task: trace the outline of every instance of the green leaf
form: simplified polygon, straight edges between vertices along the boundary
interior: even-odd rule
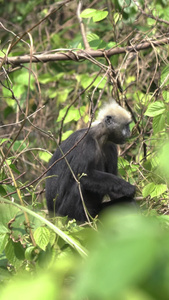
[[[168,126],[169,124],[169,111],[167,111],[166,116],[166,122]]]
[[[163,98],[166,103],[169,103],[169,92],[165,90],[162,91]]]
[[[108,11],[96,11],[95,15],[93,17],[93,21],[96,22],[100,21],[106,18],[108,14]]]
[[[85,9],[81,14],[80,16],[83,18],[91,18],[91,17],[93,18],[93,22],[97,22],[102,20],[106,18],[108,14],[108,11],[96,10],[97,9],[88,8],[90,9]]]
[[[168,65],[164,67],[162,71],[160,80],[160,84],[163,84],[163,87],[168,85],[169,83],[169,65]]]
[[[0,214],[1,228],[0,233],[4,234],[5,232],[4,226],[5,228],[6,226],[7,232],[11,232],[10,231],[8,227],[8,225],[9,221],[16,217],[17,213],[21,212],[20,211],[19,209],[10,204],[8,204],[0,203]]]
[[[102,41],[100,40],[94,40],[89,43],[91,48],[95,50],[98,49],[104,48],[105,47],[101,47],[101,45]]]
[[[4,109],[3,114],[4,112],[4,116],[5,120],[8,116],[9,115],[12,113],[14,113],[14,109],[10,106],[8,106]]]
[[[96,12],[96,9],[89,8],[87,9],[86,9],[79,15],[83,18],[89,18],[94,16]]]
[[[41,274],[36,274],[38,275],[34,277],[36,278],[32,278],[31,273],[26,277],[21,274],[17,278],[13,278],[7,285],[4,284],[1,288],[1,292],[0,299],[3,300],[10,300],[8,299],[19,300],[31,300],[48,300],[46,299],[54,300],[59,299],[58,290],[58,286],[57,279],[55,283],[51,278],[51,274],[42,272]]]
[[[8,138],[2,138],[4,139],[0,139],[0,145],[1,145],[5,142],[10,141],[10,139]]]
[[[0,236],[10,232],[10,231],[6,225],[5,227],[1,221],[0,222]]]
[[[15,97],[20,98],[21,98],[21,97],[24,93],[26,89],[26,82],[23,82],[23,85],[19,84],[16,84],[13,88],[13,90]]]
[[[51,154],[48,153],[43,151],[39,151],[38,154],[41,160],[46,161],[44,162],[48,162],[51,157]]]
[[[93,81],[93,77],[89,77],[87,74],[83,74],[81,75],[77,75],[76,77],[78,81],[79,81],[81,85],[84,89],[88,87],[91,83]]]
[[[112,42],[112,41],[107,44],[107,49],[108,49],[112,48],[116,46],[116,42]],[[134,75],[133,77],[135,78]],[[127,78],[126,81],[128,80]]]
[[[87,39],[89,43],[90,42],[96,40],[100,40],[100,38],[97,34],[93,33],[91,33],[87,35]]]
[[[166,192],[167,188],[167,185],[165,184],[156,184],[153,182],[151,183],[150,183],[144,187],[142,193],[143,197],[151,196],[149,197],[153,198],[161,195],[165,192]]]
[[[0,232],[0,253],[2,253],[2,252],[5,248],[7,244],[9,236],[7,233],[1,234]],[[0,225],[0,230],[2,230],[2,225]],[[4,227],[6,230],[6,231],[8,230]]]
[[[154,190],[151,194],[152,199],[153,197],[157,197],[161,195],[165,192],[167,191],[167,185],[165,184],[157,184],[156,183],[155,188]]]
[[[154,134],[155,134],[161,131],[165,128],[165,116],[164,114],[160,114],[160,115],[154,117],[153,120],[153,128]]]
[[[72,238],[67,234],[63,231],[58,228],[58,227],[54,225],[46,219],[40,215],[29,209],[25,207],[21,206],[14,202],[8,201],[10,200],[5,199],[0,196],[0,201],[2,201],[9,204],[13,204],[11,206],[14,206],[16,209],[20,211],[21,210],[25,211],[35,218],[35,222],[36,220],[39,222],[45,224],[58,235],[67,243],[77,251],[81,256],[86,257],[87,255],[87,250],[76,241],[72,240]],[[11,205],[6,205],[6,207],[7,207]],[[0,208],[0,212],[1,214],[1,210]],[[4,206],[5,208],[5,203]],[[1,221],[1,216],[0,219]],[[50,238],[49,241],[50,243]],[[0,205],[1,207],[1,203]]]
[[[16,167],[14,164],[10,164],[9,166],[12,170],[18,174],[20,174],[20,172]]]
[[[58,91],[57,96],[57,101],[58,103],[62,103],[66,101],[70,92],[73,90],[71,86],[70,88],[64,88],[64,90]]]
[[[48,244],[50,240],[50,233],[48,229],[49,228],[44,227],[40,227],[36,229],[34,233],[34,238],[36,243],[41,249],[45,251],[46,247]]]
[[[54,82],[57,81],[65,75],[63,74],[65,73],[61,72],[59,73],[54,76],[48,73],[40,75],[38,78],[39,82],[43,84],[46,84],[50,82]]]
[[[129,15],[130,18],[132,18],[133,14],[135,14],[137,10],[137,7],[133,0],[125,0],[125,4],[124,6],[124,1],[122,0],[118,0],[119,6],[120,4],[122,11],[123,9],[125,13]]]
[[[148,184],[143,188],[142,193],[142,194],[144,198],[151,195],[151,194],[154,190],[155,189],[155,185],[153,182]]]
[[[15,72],[15,82],[18,84],[14,85],[13,89],[14,95],[18,97],[26,91],[25,87],[26,88],[30,83],[30,85],[31,90],[34,90],[34,86],[35,78],[32,76],[30,76],[28,70],[24,69],[20,70],[19,70]],[[29,79],[30,77],[30,81],[29,83]]]
[[[20,243],[21,242],[14,242],[10,239],[7,244],[5,248],[5,253],[8,260],[13,266],[17,268],[20,267],[23,262],[25,257],[24,254],[25,251],[23,247]]]
[[[89,43],[91,48],[96,49],[100,48],[100,46],[102,43],[103,42],[97,34],[96,34],[91,33],[87,35],[87,39]]]
[[[50,230],[50,241],[49,239],[50,246],[53,246],[55,242],[56,238],[56,233],[52,230]]]
[[[163,6],[162,5],[161,10],[162,15],[164,15],[164,17],[163,18],[167,21],[169,21],[169,7],[165,7],[165,10]],[[168,2],[165,3],[168,5]]]
[[[122,15],[118,12],[117,12],[113,14],[113,19],[115,24],[118,24],[116,23],[122,19]]]
[[[130,166],[130,164],[127,160],[122,157],[119,157],[118,160],[118,171],[121,176],[125,176],[125,175],[128,170]]]
[[[33,246],[29,246],[31,247],[27,247],[25,252],[25,256],[26,260],[32,261],[30,260],[32,260],[34,256],[34,252],[36,248]]]
[[[162,171],[163,175],[169,184],[169,166],[168,162],[169,150],[169,141],[166,141],[168,142],[164,144],[161,148],[159,155],[159,164],[160,168]]]
[[[69,130],[65,132],[62,134],[62,141],[66,140],[73,132],[73,130]]]
[[[3,184],[2,186],[6,192],[7,193],[17,192],[16,191],[15,185],[14,187],[12,184]],[[17,193],[14,193],[13,198],[18,201],[19,199]],[[0,206],[1,208],[1,203]],[[1,211],[0,214],[1,216]],[[5,215],[6,217],[6,212]],[[1,217],[0,219],[1,221]]]
[[[20,152],[24,150],[26,147],[27,149],[27,147],[26,143],[22,140],[19,140],[15,141],[13,145],[13,149],[14,151],[18,151],[19,149]]]
[[[147,109],[145,113],[146,116],[153,117],[157,116],[164,113],[165,109],[165,106],[163,102],[157,101],[155,102],[150,104]]]
[[[6,195],[6,191],[4,187],[1,185],[0,186],[0,194],[1,196],[5,196]]]
[[[74,121],[78,121],[84,113],[85,111],[85,106],[80,107],[80,109],[76,108],[73,106],[71,106],[65,118],[64,123],[66,123],[70,122],[74,120]],[[60,109],[59,115],[57,121],[58,122],[60,122],[63,118],[64,117],[68,107],[68,105],[65,107],[61,110]]]

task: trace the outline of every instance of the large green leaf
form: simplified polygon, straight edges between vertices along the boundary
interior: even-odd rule
[[[79,299],[87,297],[90,299],[128,299],[119,296],[124,293],[126,289],[130,289],[134,286],[135,287],[144,281],[144,279],[148,277],[151,269],[156,263],[160,247],[158,239],[158,224],[152,220],[144,218],[136,214],[128,213],[128,211],[124,211],[120,214],[116,212],[111,211],[104,220],[104,227],[100,236],[94,242],[93,249],[85,267],[79,276],[77,284],[77,297],[74,299]]]
[[[81,17],[84,18],[89,18],[94,16],[96,12],[96,9],[88,8],[89,9],[85,9],[81,14]]]
[[[155,134],[161,131],[165,128],[165,116],[164,114],[160,114],[160,115],[154,117],[153,120],[153,130]]]
[[[57,285],[58,287],[57,280],[55,283],[50,273],[45,274],[47,273],[42,272],[42,273],[39,277],[39,275],[32,278],[31,276],[27,277],[23,276],[11,281],[7,288],[6,287],[5,289],[6,285],[1,288],[1,291],[0,300],[10,300],[8,299],[19,300],[30,300],[46,300],[48,299],[53,300],[60,299],[56,296],[58,296]]]
[[[108,11],[96,11],[96,13],[93,17],[93,21],[96,22],[100,21],[106,18],[108,14]]]
[[[34,238],[36,243],[41,249],[45,251],[46,247],[48,244],[50,240],[50,230],[49,232],[48,228],[44,227],[40,227],[36,229],[34,233]]]
[[[24,255],[25,250],[23,246],[22,246],[20,242],[13,242],[10,238],[5,248],[5,253],[8,260],[10,264],[12,264],[14,267],[19,268],[22,264],[24,260],[25,256]]]
[[[65,116],[64,123],[66,123],[70,122],[74,120],[74,121],[78,121],[84,113],[85,111],[85,106],[81,106],[79,109],[74,107],[75,106],[72,106],[68,109],[68,107],[68,106],[65,107],[64,108],[60,110],[59,115],[57,121],[58,122],[62,121],[62,120]],[[67,113],[67,108],[68,110],[68,111]]]
[[[163,102],[157,101],[155,102],[150,104],[147,109],[145,113],[145,115],[149,116],[150,117],[154,117],[164,113],[165,109],[165,106]]]
[[[106,18],[108,14],[108,11],[96,10],[97,9],[87,8],[89,9],[85,9],[81,14],[81,17],[84,18],[91,18],[91,17],[93,18],[93,22],[97,22],[102,20]]]
[[[153,182],[148,184],[143,188],[142,194],[144,198],[145,197],[150,196],[151,198],[160,196],[161,195],[165,192],[167,191],[167,185],[165,184],[157,184]]]

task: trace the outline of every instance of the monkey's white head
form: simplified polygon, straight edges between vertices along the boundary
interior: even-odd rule
[[[109,103],[103,106],[100,110],[98,114],[98,116],[96,120],[92,125],[92,126],[96,126],[99,124],[103,124],[104,128],[104,135],[106,135],[107,139],[108,140],[113,142],[116,144],[123,144],[130,135],[130,130],[129,125],[132,121],[131,114],[119,105],[113,100]]]

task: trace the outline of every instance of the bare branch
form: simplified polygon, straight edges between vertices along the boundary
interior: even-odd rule
[[[69,51],[64,53],[46,54],[33,54],[33,56],[28,55],[13,57],[6,57],[5,62],[5,63],[10,64],[15,66],[18,65],[31,62],[30,61],[31,58],[32,62],[32,63],[56,61],[61,61],[70,60],[77,61],[77,62],[83,59],[87,59],[90,57],[103,57],[105,56],[110,57],[114,55],[119,54],[130,52],[135,52],[147,49],[153,47],[151,46],[157,47],[163,45],[165,45],[169,43],[169,38],[162,38],[164,39],[157,40],[153,40],[145,41],[139,44],[134,46],[135,45],[124,47],[118,47],[112,48],[108,50],[94,50],[90,49],[90,50]],[[0,60],[4,60],[4,58],[0,57]]]

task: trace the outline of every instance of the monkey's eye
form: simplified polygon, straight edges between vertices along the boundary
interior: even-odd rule
[[[107,125],[109,125],[113,123],[113,119],[112,116],[106,116],[106,117],[105,121]]]

